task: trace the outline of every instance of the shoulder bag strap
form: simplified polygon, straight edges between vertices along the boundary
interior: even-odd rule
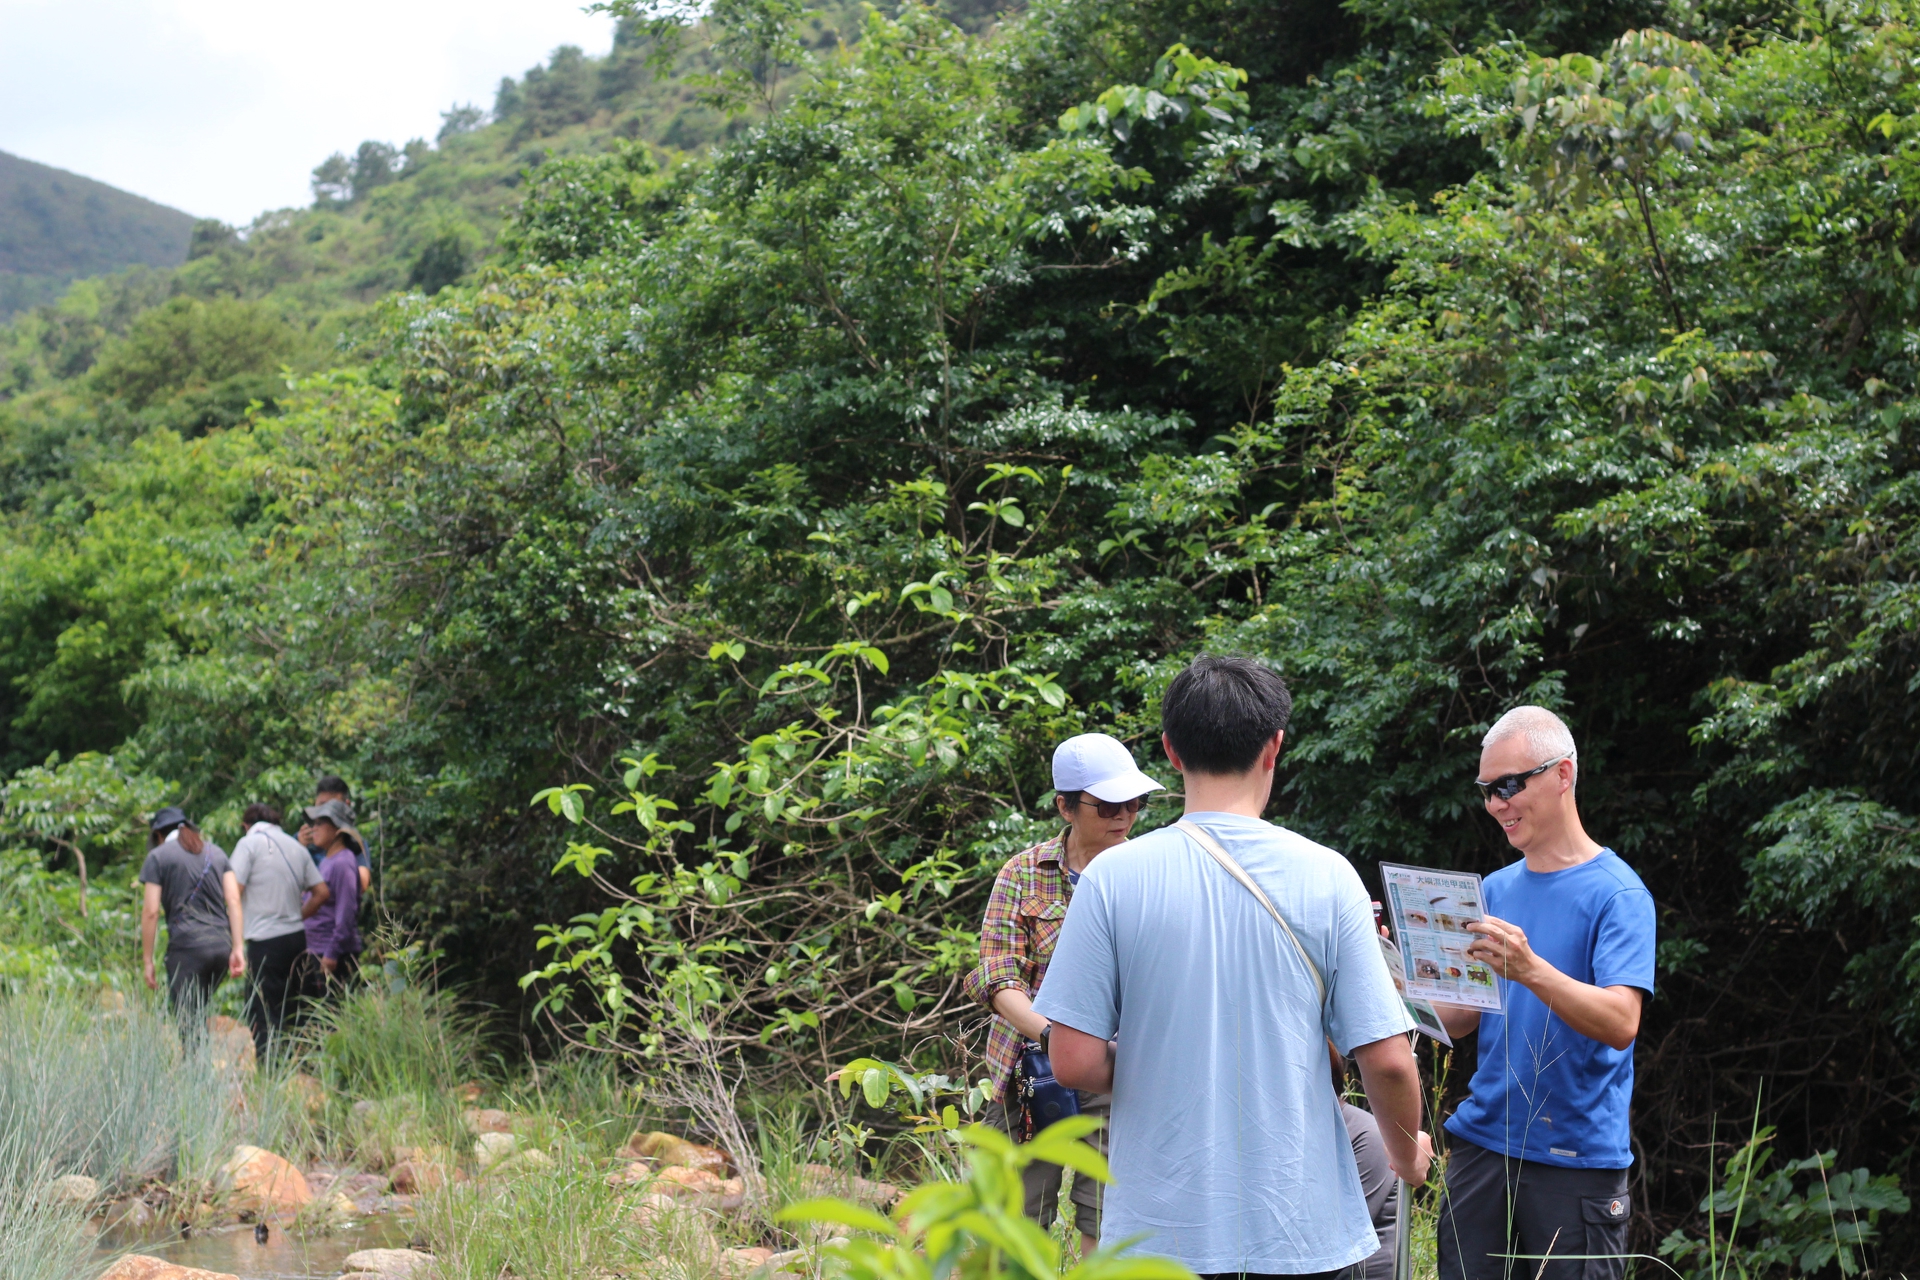
[[[1182,819],[1175,826],[1201,847],[1236,880],[1249,891],[1274,920],[1296,950],[1312,977],[1323,1010],[1327,1000],[1326,987],[1321,973],[1287,922],[1264,892],[1243,868],[1227,853],[1213,837],[1198,825]]]
[[[287,853],[283,843],[262,831],[259,836],[274,848],[289,871],[297,894],[304,894],[308,888],[301,879],[300,873],[294,861]],[[301,851],[301,856],[306,857],[304,847]]]
[[[212,868],[211,863],[212,853],[210,849],[202,851],[203,866],[193,885],[183,903],[190,902],[199,895],[203,885],[207,883],[207,877]],[[223,892],[216,891],[214,901],[224,915],[226,905]]]

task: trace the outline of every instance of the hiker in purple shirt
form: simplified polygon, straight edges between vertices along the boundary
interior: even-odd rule
[[[352,978],[363,946],[357,923],[361,887],[355,851],[360,842],[345,805],[340,800],[330,800],[304,810],[315,846],[326,851],[319,872],[332,897],[305,921],[307,952],[321,972],[315,976],[309,969],[309,993],[318,994]]]

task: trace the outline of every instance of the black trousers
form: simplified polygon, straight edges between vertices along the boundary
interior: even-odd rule
[[[1453,1137],[1437,1226],[1439,1280],[1590,1280],[1620,1280],[1625,1274],[1630,1203],[1626,1169],[1574,1169],[1521,1161],[1485,1149]]]
[[[295,964],[306,948],[305,932],[301,930],[266,939],[250,941],[246,944],[248,966],[251,978],[247,1015],[254,1039],[258,1061],[265,1064],[269,1051],[283,1037],[289,1013],[298,994],[294,972]]]
[[[291,996],[314,1002],[337,998],[345,994],[358,969],[359,952],[339,958],[335,971],[330,977],[325,971],[319,955],[303,950],[294,963]]]
[[[203,1017],[214,990],[227,975],[230,953],[227,949],[177,952],[169,949],[163,959],[171,1008],[180,1024],[183,1036],[189,1034]]]

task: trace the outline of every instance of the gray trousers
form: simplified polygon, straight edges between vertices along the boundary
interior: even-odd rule
[[[1630,1204],[1626,1169],[1577,1169],[1527,1162],[1501,1155],[1455,1137],[1451,1141],[1443,1196],[1437,1225],[1439,1280],[1621,1280],[1625,1273]]]
[[[1024,1193],[1024,1214],[1044,1228],[1051,1228],[1056,1215],[1065,1170],[1060,1165],[1036,1161],[1027,1165],[1022,1172]],[[1075,1226],[1081,1234],[1099,1239],[1103,1183],[1076,1173],[1069,1196]],[[1083,1091],[1078,1093],[1081,1113],[1093,1115],[1110,1123],[1111,1094],[1091,1094]],[[1003,1104],[991,1100],[983,1110],[983,1122],[1004,1132],[1011,1132]],[[1104,1127],[1084,1140],[1105,1156],[1108,1152],[1108,1129]]]

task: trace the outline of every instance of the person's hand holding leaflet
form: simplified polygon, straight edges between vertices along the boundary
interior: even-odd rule
[[[1574,1031],[1615,1049],[1625,1050],[1637,1037],[1644,999],[1637,989],[1627,986],[1599,987],[1570,978],[1538,955],[1530,948],[1525,932],[1517,926],[1490,915],[1465,926],[1479,937],[1466,949],[1467,957],[1487,964],[1497,974],[1528,989]],[[1478,1026],[1479,1013],[1447,1005],[1443,1013],[1450,1035],[1462,1035]],[[1471,1013],[1470,1025],[1455,1031],[1458,1014]]]

